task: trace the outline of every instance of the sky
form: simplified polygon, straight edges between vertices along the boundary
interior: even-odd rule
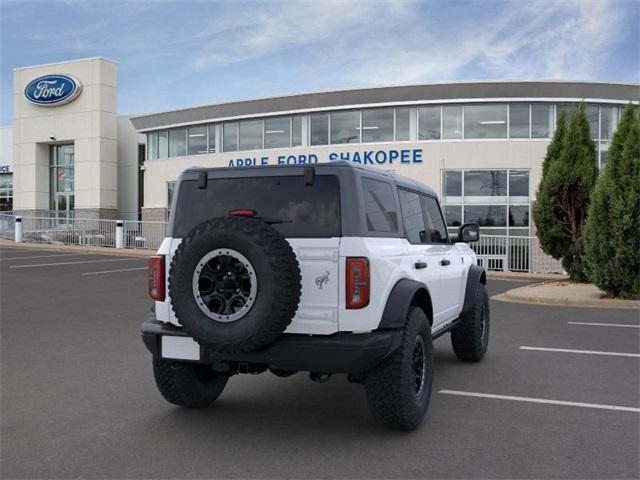
[[[478,0],[388,1],[300,0],[296,1],[130,0],[0,0],[0,125],[12,124],[12,68],[102,55],[118,62],[119,76],[118,113],[140,114],[235,100],[358,87],[472,80],[519,80],[544,79],[640,82],[640,0]]]

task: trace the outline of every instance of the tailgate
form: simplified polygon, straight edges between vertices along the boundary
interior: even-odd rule
[[[332,238],[316,238],[312,239],[298,238],[287,239],[294,250],[300,266],[302,281],[302,291],[300,301],[296,315],[287,329],[285,333],[324,334],[330,334],[338,332],[338,298],[340,284],[339,271],[339,250],[340,238],[334,237]]]

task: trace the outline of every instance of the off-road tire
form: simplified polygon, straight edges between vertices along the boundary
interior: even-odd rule
[[[177,248],[170,266],[169,285],[172,307],[183,328],[199,343],[219,352],[228,353],[255,351],[276,340],[285,330],[295,315],[301,294],[301,277],[299,265],[293,250],[282,234],[261,220],[247,217],[220,217],[201,223],[190,231]],[[246,257],[254,268],[257,280],[258,289],[255,300],[249,311],[240,319],[227,323],[217,321],[207,316],[197,304],[193,291],[193,275],[197,264],[204,255],[218,248],[233,249]]]
[[[180,406],[194,408],[207,408],[220,396],[229,378],[212,370],[210,366],[192,363],[175,361],[158,358],[154,358],[153,363],[154,376],[158,388],[163,397],[169,402]]]
[[[476,362],[482,360],[487,350],[488,346],[490,327],[490,320],[489,299],[487,290],[485,284],[479,284],[477,289],[476,296],[472,309],[468,312],[463,314],[459,324],[451,330],[451,341],[453,350],[458,358],[463,361]]]
[[[423,310],[418,307],[411,307],[407,316],[403,334],[401,346],[375,368],[365,374],[364,382],[368,406],[376,422],[382,425],[397,429],[410,430],[416,428],[422,421],[427,411],[431,395],[433,366],[433,353],[431,333],[428,319]],[[425,375],[421,393],[416,395],[416,381],[412,365],[414,352],[419,336],[422,340],[425,360]]]

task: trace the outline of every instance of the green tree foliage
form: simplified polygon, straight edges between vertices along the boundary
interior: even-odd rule
[[[557,259],[562,257],[564,253],[563,243],[564,239],[564,233],[559,223],[555,222],[555,209],[554,198],[551,194],[551,189],[547,186],[548,180],[548,171],[550,166],[558,161],[566,134],[566,117],[564,112],[561,112],[558,118],[554,135],[548,147],[542,166],[542,178],[537,190],[536,199],[532,209],[532,214],[534,222],[537,228],[537,235],[540,241],[542,249],[548,254]]]
[[[543,178],[546,174],[550,164],[554,162],[560,155],[567,128],[566,121],[566,115],[564,111],[561,111],[558,117],[556,127],[553,138],[548,147],[542,166],[542,172]]]
[[[625,109],[620,123],[613,137],[605,170],[598,180],[593,194],[585,231],[585,258],[587,273],[592,282],[610,295],[626,298],[640,298],[640,119],[635,108],[630,106]]]
[[[572,116],[565,132],[558,128],[548,149],[543,168],[543,175],[533,210],[533,216],[542,249],[556,259],[562,259],[563,266],[573,280],[582,282],[587,280],[583,262],[583,241],[582,236],[591,194],[598,175],[595,144],[591,138],[584,105],[580,106]]]

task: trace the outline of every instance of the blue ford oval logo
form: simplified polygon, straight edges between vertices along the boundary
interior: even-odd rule
[[[80,94],[82,86],[80,82],[72,76],[66,75],[47,75],[32,80],[25,88],[25,96],[30,103],[45,106],[55,106],[71,102]]]

